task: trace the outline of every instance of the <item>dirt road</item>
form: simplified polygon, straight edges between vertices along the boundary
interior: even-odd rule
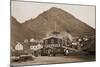
[[[15,66],[18,65],[31,65],[44,64],[53,64],[56,63],[54,64],[61,63],[66,63],[75,62],[79,62],[90,61],[94,61],[94,57],[90,56],[59,56],[53,57],[55,56],[50,57],[46,56],[42,56],[38,57],[34,57],[36,58],[32,61],[23,62],[19,63],[16,63],[10,64]]]

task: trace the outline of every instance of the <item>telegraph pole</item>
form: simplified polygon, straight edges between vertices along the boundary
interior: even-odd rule
[[[55,29],[54,29],[56,33],[56,21],[54,27],[55,25]]]

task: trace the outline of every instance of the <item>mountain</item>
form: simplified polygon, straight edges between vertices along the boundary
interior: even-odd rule
[[[19,36],[19,34],[21,28],[21,24],[19,23],[18,22],[14,17],[11,17],[11,45],[14,45],[17,40],[20,40],[21,33]]]
[[[63,35],[67,34],[67,32],[69,36],[70,35],[74,37],[79,36],[77,37],[87,36],[85,35],[90,36],[95,36],[95,29],[91,27],[85,23],[81,21],[69,13],[59,8],[53,7],[49,9],[50,10],[45,11],[36,17],[36,18],[28,20],[23,23],[19,23],[14,17],[11,17],[11,42],[13,46],[16,42],[17,41],[22,41],[27,38],[28,40],[28,38],[41,39],[45,37],[46,37],[46,35],[52,32],[56,32],[54,31],[62,33]],[[92,42],[91,40],[92,45],[93,44],[93,46],[93,48],[91,45],[90,49],[92,47],[94,51],[95,49],[94,45],[95,46],[94,40],[93,38],[93,43]],[[64,32],[65,34],[63,34]]]
[[[42,38],[47,34],[49,33],[47,32],[51,32],[55,31],[55,25],[56,27],[56,31],[59,32],[67,32],[71,34],[73,36],[78,36],[91,35],[95,35],[95,29],[94,29],[85,23],[74,17],[74,16],[67,12],[59,8],[53,7],[48,10],[42,13],[37,17],[35,19],[31,19],[26,21],[22,24],[24,26],[22,27],[27,27],[29,29],[33,32],[34,32],[35,38]]]
[[[22,24],[17,21],[14,17],[11,17],[11,44],[14,45],[15,45],[17,41],[18,41],[22,42],[24,39],[32,37],[31,36],[31,31],[29,29],[25,28],[22,27]]]

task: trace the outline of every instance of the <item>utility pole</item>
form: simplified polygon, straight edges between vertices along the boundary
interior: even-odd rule
[[[55,33],[56,31],[56,21],[54,27],[55,25]]]

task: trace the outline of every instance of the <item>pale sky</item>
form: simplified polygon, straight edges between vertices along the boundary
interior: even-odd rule
[[[24,23],[23,22],[32,18],[36,18],[38,15],[51,8],[51,7],[55,7],[60,8],[68,12],[80,20],[93,27],[94,29],[95,27],[95,6],[86,6],[80,5],[82,6],[78,5],[72,5],[62,4],[58,4],[44,3],[30,2],[15,1],[12,1],[11,4],[11,15],[15,17],[20,23]]]

